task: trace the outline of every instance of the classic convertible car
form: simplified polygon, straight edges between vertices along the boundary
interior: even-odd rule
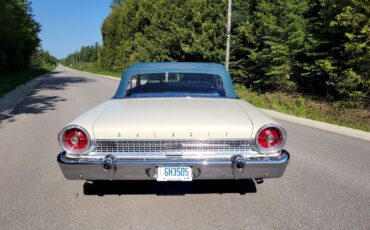
[[[59,144],[63,150],[58,156],[57,160],[65,178],[85,180],[143,180],[172,181],[190,181],[200,179],[249,179],[277,178],[282,176],[289,161],[289,153],[283,149],[287,136],[286,131],[277,123],[246,101],[239,99],[234,90],[230,76],[223,65],[207,63],[142,63],[131,66],[124,72],[118,88],[113,98],[86,112],[61,130],[58,135]]]

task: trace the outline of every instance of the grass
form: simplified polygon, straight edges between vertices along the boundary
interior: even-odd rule
[[[255,92],[252,92],[242,85],[235,84],[235,89],[238,95],[242,98],[256,106],[262,108],[269,109],[296,116],[329,123],[348,127],[370,132],[370,110],[366,109],[344,108],[340,107],[335,104],[312,99],[299,94],[290,95],[278,92],[259,94]],[[72,67],[72,68],[83,71],[112,76],[120,78],[121,77],[121,73],[106,71],[101,69],[94,63],[83,63]]]
[[[122,73],[118,72],[113,72],[104,70],[100,68],[97,64],[98,63],[79,63],[79,64],[72,66],[67,66],[69,67],[77,70],[89,72],[93,73],[98,74],[106,75],[115,77],[120,78]]]
[[[39,68],[33,68],[26,70],[14,73],[12,73],[0,74],[0,96],[12,90],[18,86],[23,84],[39,76],[52,70],[54,68],[50,66],[49,67]]]
[[[299,94],[290,95],[278,92],[274,93],[269,93],[259,94],[255,92],[252,92],[243,86],[236,84],[235,89],[240,97],[261,108],[269,109],[296,116],[329,123],[348,127],[365,131],[370,132],[370,110],[366,109],[346,108],[340,107],[335,104],[316,100]]]

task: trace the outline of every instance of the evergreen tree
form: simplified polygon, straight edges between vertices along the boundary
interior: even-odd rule
[[[322,96],[328,99],[348,101],[348,105],[358,103],[360,98],[369,97],[369,46],[369,24],[370,4],[369,0],[245,0],[233,0],[233,7],[230,70],[233,80],[262,91],[275,90],[286,92],[297,91]],[[199,61],[223,63],[224,58],[227,4],[227,0],[171,0],[160,0],[156,1],[146,0],[119,0],[113,1],[111,14],[107,17],[102,26],[103,42],[100,52],[100,65],[106,70],[121,71],[133,63],[149,61]],[[85,47],[81,51],[66,58],[72,62],[83,60],[96,60],[96,53],[91,55]]]

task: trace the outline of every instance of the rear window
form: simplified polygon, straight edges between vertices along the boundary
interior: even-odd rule
[[[186,96],[195,97],[225,97],[225,89],[221,77],[213,74],[197,73],[179,73],[167,72],[165,73],[154,73],[133,75],[131,78],[127,87],[125,96],[130,98],[141,97],[188,97]]]

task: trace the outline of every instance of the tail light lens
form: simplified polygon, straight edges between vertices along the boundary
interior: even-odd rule
[[[271,153],[279,151],[284,147],[286,140],[286,132],[282,127],[275,125],[268,125],[263,127],[257,132],[256,136],[256,140],[255,140],[257,148],[262,152],[265,153]]]
[[[63,150],[67,152],[67,153],[78,154],[83,154],[90,150],[91,144],[91,140],[89,135],[87,131],[81,127],[77,126],[66,126],[59,134],[59,143]]]

